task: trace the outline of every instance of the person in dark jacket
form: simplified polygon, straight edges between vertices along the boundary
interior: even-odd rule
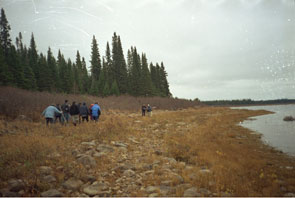
[[[69,114],[70,107],[68,103],[68,100],[65,100],[65,102],[61,107],[62,112],[63,110],[62,122],[66,122],[65,121],[68,123],[70,116],[70,112]]]
[[[83,123],[85,119],[88,123],[89,120],[88,119],[89,111],[87,106],[85,102],[84,102],[82,106],[80,106],[79,110],[80,112],[80,116],[82,117],[82,121]]]
[[[55,113],[55,118],[54,123],[55,121],[55,124],[58,119],[60,123],[62,123],[61,116],[62,118],[62,114],[60,113]],[[61,110],[61,108],[59,104],[57,104],[56,107],[60,112]]]
[[[73,102],[70,108],[70,114],[72,118],[72,121],[74,125],[75,127],[76,125],[79,120],[79,109],[75,102]]]
[[[142,116],[145,116],[146,108],[145,104],[143,104],[142,107]]]
[[[79,110],[80,110],[81,104],[82,103],[78,103],[78,105],[77,105]],[[79,113],[79,123],[81,123],[81,115]]]

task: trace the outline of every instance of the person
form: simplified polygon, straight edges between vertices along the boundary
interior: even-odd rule
[[[148,116],[151,117],[152,115],[152,108],[148,103],[147,110]]]
[[[79,101],[78,105],[77,105],[79,110],[80,110],[81,104]],[[79,123],[81,123],[81,117],[79,113]]]
[[[60,113],[55,113],[55,118],[54,123],[55,121],[55,124],[58,119],[60,123],[62,123],[61,118],[62,114]],[[60,112],[61,110],[59,103],[58,105],[57,103],[56,107]]]
[[[142,116],[145,116],[146,108],[145,104],[143,104],[142,107]]]
[[[92,119],[96,121],[94,122],[97,122],[101,113],[101,110],[99,104],[98,106],[98,102],[94,102],[96,103],[92,106],[91,111],[92,109]]]
[[[48,127],[49,123],[53,124],[54,123],[53,120],[55,116],[55,113],[59,113],[62,114],[62,111],[60,111],[56,108],[54,104],[53,104],[49,106],[42,112],[43,117],[44,116],[46,120],[46,124]]]
[[[70,116],[69,112],[70,108],[68,104],[68,100],[65,100],[65,102],[61,107],[62,112],[63,110],[63,114],[62,119],[63,117],[62,122],[64,123],[66,121],[68,123]]]
[[[82,107],[81,105],[79,109],[80,115],[81,118],[82,116],[82,121],[83,123],[85,119],[88,123],[89,120],[88,119],[89,111],[87,107],[85,102],[84,101]]]
[[[72,118],[72,123],[73,121],[74,126],[76,126],[78,121],[79,121],[79,109],[74,100],[70,108],[70,114]]]
[[[92,115],[92,108],[94,104],[92,104],[89,106],[89,110],[90,120],[93,120]]]

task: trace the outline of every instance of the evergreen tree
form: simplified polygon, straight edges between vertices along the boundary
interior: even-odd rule
[[[13,76],[10,70],[9,69],[9,68],[5,61],[5,55],[3,49],[2,51],[2,47],[0,44],[0,85],[10,85],[11,81],[12,83]]]
[[[157,73],[158,74],[156,66],[153,65],[153,63],[150,63],[150,69],[152,84],[152,91],[153,95],[159,96],[160,94],[160,92],[158,84],[158,77]]]
[[[30,65],[29,64],[28,51],[26,47],[25,45],[24,47],[22,40],[22,36],[21,32],[19,32],[19,36],[16,39],[17,51],[19,59],[19,61],[23,70],[23,79],[24,77],[23,83],[21,87],[25,89],[35,90],[36,88],[36,80],[34,74]]]
[[[107,96],[110,95],[110,90],[108,82],[107,84],[106,82],[103,90],[103,96]]]
[[[171,94],[169,88],[169,84],[167,78],[167,71],[166,73],[165,68],[163,62],[161,62],[160,73],[161,79],[161,83],[162,91],[163,95],[167,97],[171,97]]]
[[[16,50],[15,46],[13,44],[9,49],[8,55],[6,58],[7,61],[6,61],[9,67],[9,71],[10,71],[12,75],[12,79],[11,83],[16,86],[21,87],[23,86],[24,82],[24,73],[23,68],[21,65],[20,61],[20,57]]]
[[[89,77],[88,74],[86,63],[84,57],[82,57],[82,63],[81,61],[82,67],[82,93],[88,93],[91,82]]]
[[[48,74],[50,83],[50,89],[48,90],[53,91],[53,90],[57,91],[57,89],[59,82],[57,81],[59,81],[57,68],[56,61],[51,51],[51,49],[49,46],[47,53],[47,64],[49,72]]]
[[[111,51],[110,52],[109,42],[107,42],[106,51],[105,61],[105,65],[104,66],[106,71],[105,72],[105,78],[109,85],[110,84],[113,82],[114,78],[114,70],[112,62]]]
[[[36,81],[36,83],[37,87],[38,87],[40,83],[39,80],[40,82],[40,77],[38,63],[38,55],[36,47],[36,43],[35,42],[33,33],[32,32],[31,38],[29,52],[28,54],[29,58],[29,64],[31,67],[33,71]]]
[[[76,85],[77,85],[78,88],[80,93],[86,92],[83,89],[83,85],[82,81],[83,75],[82,63],[79,51],[77,51],[76,58],[75,76],[74,80]]]
[[[5,56],[7,56],[10,48],[12,44],[11,43],[10,33],[9,33],[11,29],[5,14],[5,12],[3,8],[1,10],[0,27],[0,45],[2,46],[2,50],[3,50]]]
[[[67,64],[65,60],[63,55],[61,53],[59,49],[58,54],[58,58],[57,62],[58,66],[58,71],[60,82],[59,87],[58,87],[61,92],[69,93],[68,84],[69,79],[66,78],[68,78],[67,71],[68,73],[67,68]]]
[[[112,56],[114,73],[114,78],[118,83],[119,89],[121,93],[126,93],[128,88],[127,74],[127,69],[125,60],[122,47],[121,42],[120,36],[117,36],[115,32],[112,39]]]
[[[116,80],[114,80],[114,82],[112,84],[110,92],[110,95],[116,95],[116,96],[120,95],[120,93]]]
[[[50,91],[52,84],[53,83],[51,78],[49,69],[47,64],[46,57],[41,53],[38,59],[39,75],[38,90],[41,91]]]
[[[92,79],[91,84],[90,93],[94,95],[98,95],[98,80],[101,68],[101,64],[99,51],[97,42],[95,38],[95,36],[93,36],[92,44],[91,61],[91,77]]]
[[[142,87],[141,72],[141,62],[140,57],[137,53],[137,51],[136,47],[132,48],[131,47],[132,60],[132,64],[130,70],[130,89],[131,89],[130,93],[133,95],[138,96],[143,94],[142,89],[143,85]]]
[[[151,96],[152,94],[152,84],[151,75],[148,68],[148,64],[147,59],[145,54],[142,54],[142,59],[141,57],[142,64],[141,64],[142,66],[141,77],[143,88],[142,86],[143,95],[147,96]]]

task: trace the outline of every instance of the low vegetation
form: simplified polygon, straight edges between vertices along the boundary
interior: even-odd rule
[[[172,100],[167,104],[159,99],[138,98],[124,97],[129,100],[130,105],[121,109],[111,109],[112,105],[122,106],[126,101],[119,102],[119,98],[99,98],[104,110],[99,123],[82,123],[75,127],[70,123],[65,126],[58,124],[47,127],[39,116],[41,109],[52,102],[62,101],[65,96],[45,93],[36,93],[10,88],[1,88],[11,100],[5,100],[10,105],[15,104],[10,113],[2,110],[1,106],[0,135],[0,189],[9,188],[9,179],[21,179],[25,185],[24,189],[19,192],[19,196],[40,196],[42,192],[52,189],[57,189],[67,196],[82,196],[84,187],[92,183],[87,182],[81,187],[75,190],[69,190],[62,187],[66,181],[74,177],[82,180],[89,174],[93,176],[95,180],[108,185],[108,191],[103,195],[114,196],[184,196],[188,187],[194,187],[199,190],[200,196],[282,196],[295,191],[295,181],[295,159],[262,143],[259,134],[250,131],[237,124],[250,117],[270,113],[265,111],[235,110],[223,107],[214,107],[198,106],[180,109],[186,105],[193,105],[188,101]],[[77,162],[77,156],[86,153],[96,152],[95,148],[83,146],[83,142],[99,145],[110,145],[114,150],[108,154],[95,157],[96,165],[90,167]],[[158,102],[160,108],[154,109],[152,117],[142,117],[139,107],[143,100]],[[41,176],[40,169],[43,166],[51,167],[53,171],[52,176],[57,180],[52,183],[45,181]],[[174,190],[165,195],[160,189],[164,184]],[[65,95],[70,100],[83,100],[85,96]],[[14,119],[21,111],[29,119]],[[121,168],[126,166],[131,173],[136,175],[128,176],[129,172],[121,172]],[[127,145],[125,149],[119,149],[116,144]],[[99,99],[89,97],[86,102]],[[1,105],[6,97],[1,94]],[[22,107],[19,113],[16,107]],[[157,190],[152,192],[152,186]],[[31,107],[30,112],[26,106]],[[172,110],[177,107],[178,111]]]

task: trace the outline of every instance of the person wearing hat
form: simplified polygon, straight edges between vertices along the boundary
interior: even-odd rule
[[[55,118],[55,114],[58,113],[62,114],[63,112],[58,110],[55,106],[55,104],[53,104],[49,106],[42,112],[43,117],[44,116],[46,120],[46,123],[47,127],[49,123],[53,124],[54,123],[53,120]]]

